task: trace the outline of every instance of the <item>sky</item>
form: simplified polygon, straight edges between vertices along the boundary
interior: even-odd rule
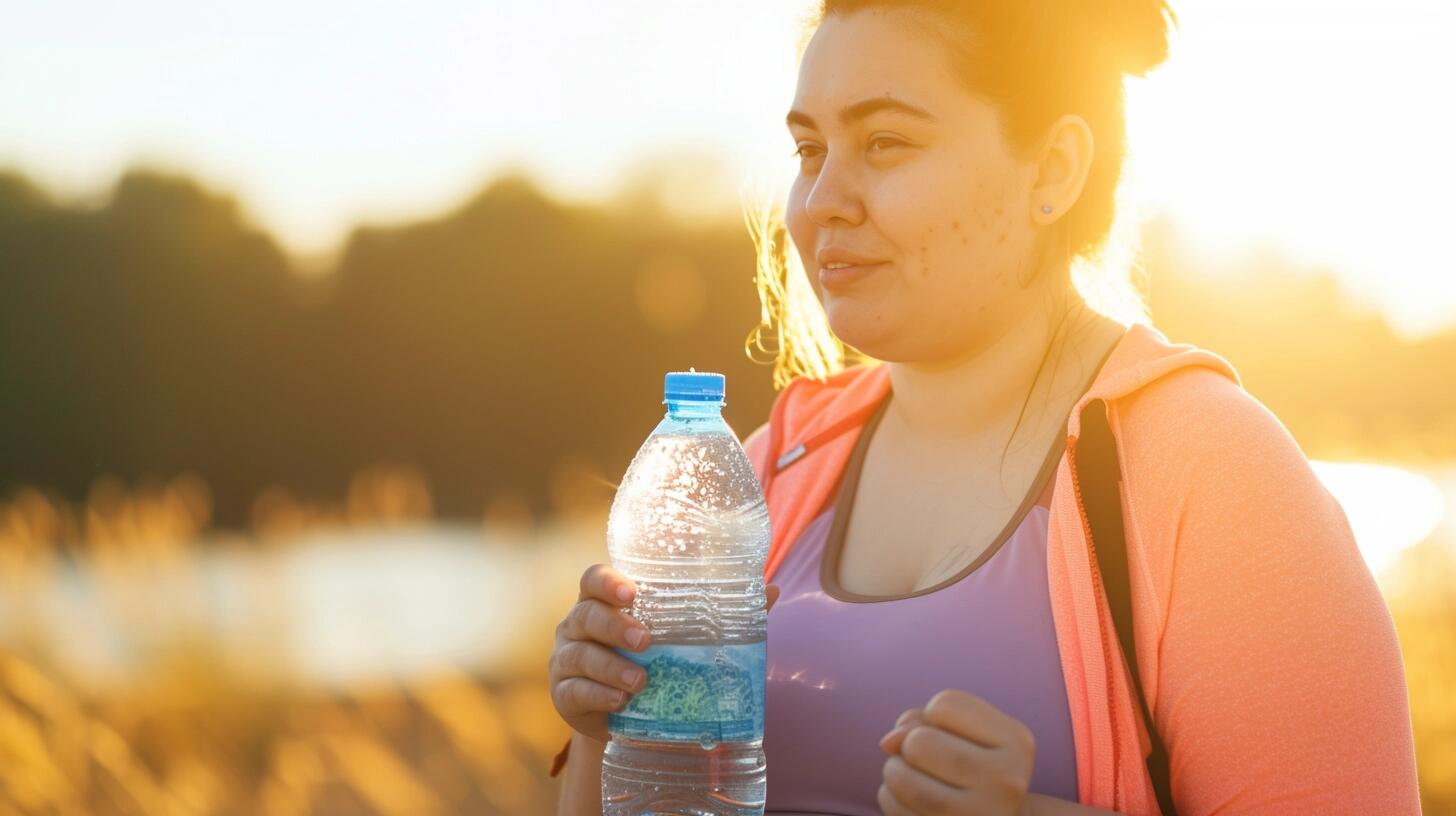
[[[448,211],[506,168],[525,169],[563,198],[607,197],[646,162],[676,161],[683,208],[736,207],[743,195],[781,195],[796,169],[783,117],[793,96],[800,20],[811,8],[804,0],[612,0],[438,0],[220,4],[159,0],[0,0],[0,166],[18,169],[63,199],[93,200],[136,164],[183,172],[237,196],[250,215],[301,257],[332,252],[355,224],[405,221]],[[1456,5],[1447,0],[1171,0],[1180,21],[1169,61],[1147,78],[1128,81],[1129,179],[1142,212],[1171,214],[1202,262],[1232,264],[1258,246],[1275,246],[1295,263],[1334,271],[1353,295],[1381,309],[1410,337],[1456,324],[1456,264],[1447,250],[1456,166],[1443,109],[1456,68]],[[693,157],[718,159],[717,172],[703,171]]]

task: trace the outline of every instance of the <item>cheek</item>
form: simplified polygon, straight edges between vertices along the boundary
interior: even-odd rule
[[[928,284],[944,284],[954,288],[958,293],[982,299],[988,290],[1010,280],[1008,259],[1014,244],[1011,205],[1005,187],[986,180],[984,173],[978,177],[961,175],[964,181],[953,194],[935,202],[935,209],[926,213],[916,249],[918,256],[910,271]]]

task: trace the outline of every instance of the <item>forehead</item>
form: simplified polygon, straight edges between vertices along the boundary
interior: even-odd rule
[[[871,8],[850,13],[830,15],[819,25],[806,48],[801,61],[793,108],[809,114],[827,127],[833,113],[843,107],[868,98],[889,96],[941,114],[949,107],[964,103],[969,96],[953,75],[944,44],[926,28],[931,22],[906,12]]]

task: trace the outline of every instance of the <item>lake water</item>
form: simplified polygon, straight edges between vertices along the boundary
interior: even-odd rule
[[[178,562],[144,567],[67,564],[36,585],[0,591],[0,646],[22,648],[27,633],[44,641],[52,659],[96,683],[124,682],[182,639],[204,644],[234,671],[337,687],[380,678],[406,681],[444,667],[467,668],[487,675],[523,645],[549,650],[552,626],[575,600],[580,574],[587,565],[607,559],[602,524],[557,525],[529,535],[494,534],[479,527],[441,524],[317,533],[245,548],[202,546]],[[1315,462],[1316,472],[1343,505],[1364,555],[1377,577],[1408,547],[1432,536],[1456,543],[1456,463],[1415,472],[1382,466]]]

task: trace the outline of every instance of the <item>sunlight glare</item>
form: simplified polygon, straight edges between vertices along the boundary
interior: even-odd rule
[[[1378,575],[1395,561],[1402,551],[1421,542],[1436,529],[1446,510],[1446,502],[1439,487],[1429,477],[1393,466],[1352,462],[1331,462],[1312,460],[1311,464],[1319,478],[1343,507],[1362,555],[1373,573]]]

